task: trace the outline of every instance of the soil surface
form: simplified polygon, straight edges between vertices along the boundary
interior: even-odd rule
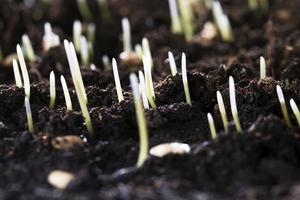
[[[0,199],[164,199],[227,200],[236,199],[257,200],[276,199],[293,200],[300,199],[300,128],[289,104],[291,97],[300,106],[300,0],[282,0],[270,1],[268,10],[251,10],[246,1],[232,0],[222,0],[221,3],[233,27],[234,43],[225,43],[218,34],[210,40],[201,36],[207,22],[213,22],[212,13],[196,0],[193,6],[195,17],[195,34],[192,42],[186,42],[183,36],[171,33],[168,0],[108,0],[109,18],[100,10],[96,0],[87,0],[93,18],[88,21],[81,16],[75,0],[32,1],[2,0],[0,8],[0,45],[3,56],[0,67]],[[149,147],[168,142],[183,142],[191,145],[190,153],[181,155],[171,154],[161,158],[150,156],[141,168],[135,168],[139,150],[139,136],[129,79],[129,74],[143,69],[141,62],[134,63],[122,62],[119,58],[122,48],[121,17],[128,17],[131,27],[133,44],[141,43],[143,36],[148,38],[154,63],[153,74],[157,108],[145,110],[149,134]],[[88,106],[95,133],[94,137],[90,137],[86,129],[74,88],[63,44],[44,51],[42,46],[43,28],[45,22],[50,22],[54,31],[62,39],[72,40],[72,26],[75,19],[81,20],[84,26],[93,22],[97,28],[92,61],[96,66],[95,70],[83,65],[78,55],[88,100]],[[25,32],[31,40],[37,59],[33,63],[26,59],[31,85],[31,104],[35,133],[29,133],[24,103],[24,89],[16,87],[10,58],[15,57],[16,47]],[[187,54],[188,81],[193,106],[186,104],[181,73],[171,77],[167,51],[173,51],[179,72],[182,52]],[[119,103],[115,87],[112,69],[105,67],[101,60],[103,55],[117,58],[121,83],[125,100]],[[231,115],[228,85],[229,76],[234,77],[239,118],[243,131],[237,133]],[[48,175],[55,170],[60,170],[73,174],[75,178],[63,189],[57,189],[48,182]],[[276,85],[281,85],[293,127],[286,126],[276,92]],[[221,91],[229,121],[229,130],[225,133],[216,98],[216,91]],[[56,100],[54,109],[49,109],[49,74],[53,70],[56,76]],[[59,79],[60,75],[65,75],[73,105],[72,112],[66,109],[63,91]],[[259,56],[264,56],[267,62],[267,78],[259,80]],[[211,113],[214,119],[218,137],[214,141],[211,137],[206,113]],[[77,142],[63,140],[61,144],[57,139],[65,136],[73,136]],[[69,146],[61,149],[61,145]]]

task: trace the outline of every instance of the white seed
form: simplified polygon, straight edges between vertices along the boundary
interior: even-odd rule
[[[60,170],[52,170],[48,176],[48,182],[53,186],[58,189],[65,189],[71,181],[75,179],[75,177],[72,173]]]
[[[174,143],[168,143],[160,144],[151,148],[149,154],[150,152],[150,155],[158,157],[163,157],[170,154],[188,154],[190,151],[190,147],[188,144],[182,143],[172,142]]]

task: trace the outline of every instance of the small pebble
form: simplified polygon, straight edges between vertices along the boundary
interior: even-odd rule
[[[56,137],[51,141],[52,145],[55,149],[69,150],[76,147],[82,146],[84,143],[84,141],[79,137],[81,136],[73,135],[70,135],[66,136],[60,136]]]

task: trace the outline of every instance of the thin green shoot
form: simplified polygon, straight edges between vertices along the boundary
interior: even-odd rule
[[[144,75],[142,71],[139,71],[139,90],[142,97],[143,103],[143,105],[145,109],[149,109],[149,105],[146,92],[146,87]]]
[[[96,44],[95,43],[96,27],[94,23],[90,23],[89,25],[88,23],[87,30],[87,37],[88,41],[92,43],[92,44]]]
[[[262,79],[266,78],[266,62],[264,58],[264,57],[261,56],[260,59],[260,79]]]
[[[144,163],[148,156],[148,133],[145,115],[139,90],[138,81],[137,76],[134,74],[130,74],[130,81],[132,89],[132,93],[133,95],[136,113],[138,126],[139,130],[140,146],[139,154],[137,163],[137,167],[141,167]]]
[[[56,98],[56,92],[55,79],[55,75],[53,71],[52,72],[51,70],[49,79],[50,85],[50,98],[49,109],[51,109],[51,111],[54,107]]]
[[[73,81],[73,82],[79,103],[87,128],[88,132],[91,137],[94,135],[94,131],[89,113],[87,106],[87,98],[80,71],[78,61],[76,55],[75,49],[72,43],[70,43],[66,40],[65,39],[64,44],[70,69]]]
[[[124,99],[122,91],[122,89],[119,76],[118,70],[117,63],[114,57],[112,60],[112,64],[113,72],[115,83],[118,99],[119,102],[123,101]]]
[[[53,47],[60,45],[60,40],[59,36],[52,31],[52,28],[50,23],[48,22],[47,21],[44,25],[44,29],[43,44],[43,49],[46,51]]]
[[[76,53],[73,43],[70,42],[69,44],[70,54],[72,60],[74,65],[73,64],[74,68],[74,74],[76,77],[77,82],[78,80],[79,86],[81,89],[83,96],[83,97],[85,100],[87,104],[87,96],[85,90],[85,88],[82,77],[80,70],[79,64]],[[65,43],[69,42],[65,40],[66,41]]]
[[[132,52],[131,35],[131,31],[130,24],[128,18],[123,18],[122,21],[123,38],[123,46],[125,54],[128,55]]]
[[[109,70],[111,68],[112,64],[111,65],[110,60],[108,56],[107,55],[103,55],[102,58],[102,62],[105,70]]]
[[[73,27],[73,40],[75,47],[76,51],[79,52],[80,52],[80,40],[82,32],[82,25],[80,21],[76,20],[75,22],[74,20]]]
[[[222,121],[225,132],[228,132],[228,120],[226,110],[225,108],[223,99],[221,94],[218,90],[217,93],[217,100],[219,109],[221,116]]]
[[[143,56],[143,50],[141,45],[140,44],[136,44],[135,47],[135,52],[139,59],[142,60]]]
[[[61,80],[61,84],[63,89],[64,96],[66,104],[66,107],[68,111],[69,111],[73,110],[72,105],[72,104],[68,88],[66,81],[63,75],[61,75],[60,80]]]
[[[170,66],[171,71],[171,75],[174,76],[177,74],[177,69],[174,57],[172,53],[172,52],[169,51],[168,54],[168,58]]]
[[[171,27],[172,33],[181,33],[183,32],[180,20],[180,17],[178,11],[177,4],[176,0],[168,0],[169,4],[170,13],[171,19]]]
[[[187,76],[186,63],[186,57],[185,53],[182,53],[181,65],[182,71],[182,77],[184,90],[186,101],[191,107],[192,105],[192,104],[189,88]]]
[[[300,113],[297,105],[293,99],[290,99],[290,105],[295,116],[297,120],[298,124],[299,127],[300,125]]]
[[[97,0],[99,7],[99,8],[101,12],[101,16],[104,21],[109,21],[107,22],[111,21],[111,14],[108,3],[108,0]]]
[[[147,38],[143,38],[142,41],[142,45],[143,55],[145,55],[146,56],[151,67],[152,70],[153,68],[153,61],[151,52],[149,42]]]
[[[211,134],[211,136],[213,140],[217,138],[217,134],[213,118],[211,114],[209,113],[208,112],[207,117],[208,121]]]
[[[287,126],[290,127],[292,127],[292,124],[290,119],[289,116],[287,108],[284,97],[281,87],[278,85],[276,85],[276,90],[277,94],[280,104],[283,116]]]
[[[88,4],[87,0],[77,0],[77,4],[80,14],[83,19],[85,19],[85,21],[91,21],[93,18],[92,13],[88,5]]]
[[[143,56],[143,63],[145,76],[146,92],[148,100],[152,108],[156,108],[155,99],[155,94],[153,84],[151,72],[151,65],[149,60],[147,56]]]
[[[182,26],[186,41],[190,42],[192,40],[194,32],[194,16],[193,11],[191,7],[190,1],[184,0],[178,0],[179,9],[181,16],[181,22]]]
[[[13,68],[15,81],[16,85],[18,88],[22,88],[22,81],[20,73],[18,64],[16,60],[14,58],[13,61]]]
[[[29,97],[25,96],[25,105],[27,120],[29,132],[33,134],[34,132],[34,128],[32,115],[29,99]]]
[[[89,49],[86,37],[85,36],[81,36],[80,39],[80,50],[81,58],[82,62],[85,67],[89,66],[90,59],[89,56]]]
[[[27,34],[24,34],[22,37],[22,41],[27,57],[29,60],[29,61],[33,62],[37,59],[36,58],[31,42]]]
[[[234,123],[236,127],[237,132],[241,133],[242,131],[242,130],[238,114],[238,112],[236,100],[235,89],[235,85],[234,80],[232,76],[230,76],[229,79],[229,88],[230,102],[232,117],[233,117]]]
[[[233,42],[234,39],[233,34],[233,33],[230,22],[226,14],[224,14],[220,3],[219,1],[213,1],[212,11],[213,13],[214,20],[218,28],[222,38],[225,42]]]
[[[21,71],[24,83],[25,94],[29,99],[30,97],[30,84],[29,77],[25,61],[23,53],[21,48],[19,44],[18,43],[16,50],[17,50],[17,54],[19,62],[21,69]]]

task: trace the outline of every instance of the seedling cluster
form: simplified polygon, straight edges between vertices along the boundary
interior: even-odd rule
[[[140,44],[136,44],[133,51],[132,45],[130,24],[127,18],[122,18],[123,40],[123,51],[120,57],[122,59],[134,53],[142,60],[144,72],[138,71],[138,77],[134,74],[130,74],[130,81],[132,89],[140,140],[140,147],[137,167],[141,167],[148,156],[148,132],[144,109],[157,108],[155,92],[152,77],[152,72],[154,65],[149,42],[147,38],[143,38]],[[73,25],[73,43],[64,39],[64,46],[68,61],[75,90],[82,114],[89,134],[93,137],[94,131],[88,108],[88,100],[84,85],[76,52],[80,54],[82,63],[86,67],[90,66],[92,70],[96,70],[96,66],[90,62],[95,40],[95,25],[90,23],[87,27],[87,37],[83,35],[83,29],[80,21],[75,21]],[[23,53],[25,52],[26,58],[33,63],[37,59],[29,38],[26,34],[22,36],[23,50],[19,44],[16,49],[19,63],[14,58],[13,63],[13,68],[16,86],[20,88],[24,87],[25,93],[25,105],[28,127],[30,133],[34,133],[34,128],[30,103],[30,81]],[[172,22],[172,30],[175,34],[184,32],[186,40],[191,42],[194,30],[193,24],[194,18],[189,1],[182,0],[178,0],[178,9],[176,0],[169,0],[170,10]],[[234,40],[231,26],[228,18],[224,13],[220,4],[217,0],[211,3],[212,12],[215,22],[224,41],[231,42]],[[242,127],[239,118],[237,105],[234,79],[231,75],[229,78],[229,94],[230,106],[233,122],[238,133],[242,133]],[[102,59],[105,69],[112,68],[118,100],[118,102],[124,101],[124,98],[116,59],[113,58],[111,64],[108,56],[103,56]],[[45,51],[60,44],[60,39],[58,35],[53,32],[50,22],[44,25],[45,33],[43,39],[43,46]],[[192,105],[187,73],[187,64],[185,52],[181,55],[181,73],[186,103],[190,106]],[[216,94],[218,106],[225,132],[228,133],[228,124],[229,124],[225,107],[221,93],[217,90]],[[276,89],[282,112],[285,121],[288,127],[292,126],[288,113],[287,108],[281,87],[277,85]],[[55,75],[52,70],[49,77],[49,88],[50,94],[49,109],[54,109],[56,98],[56,86]],[[64,95],[66,107],[69,112],[73,109],[69,91],[65,78],[61,74],[60,79]],[[87,20],[92,20],[92,15],[85,0],[77,0],[81,15]],[[217,139],[217,133],[213,117],[211,113],[207,113],[207,118],[212,139]],[[178,73],[176,64],[173,53],[168,51],[168,60],[170,65],[171,75],[174,76]],[[290,105],[300,127],[300,112],[294,100],[290,98]],[[260,79],[266,79],[266,62],[264,57],[260,57]],[[105,0],[98,0],[104,7]],[[19,64],[21,69],[21,74],[19,70]],[[177,12],[179,7],[180,14]]]

